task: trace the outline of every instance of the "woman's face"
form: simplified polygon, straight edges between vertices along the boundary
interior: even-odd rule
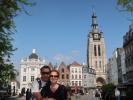
[[[51,83],[55,83],[53,84],[57,83],[59,76],[57,72],[51,72],[50,75],[50,79]]]

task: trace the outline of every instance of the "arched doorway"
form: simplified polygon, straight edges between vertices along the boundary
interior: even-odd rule
[[[105,85],[105,81],[102,77],[98,77],[96,80],[96,84],[99,88],[99,85],[101,87],[104,83]]]

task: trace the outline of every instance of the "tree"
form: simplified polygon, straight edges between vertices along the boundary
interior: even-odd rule
[[[102,97],[106,100],[108,98],[109,98],[114,95],[114,91],[115,87],[114,84],[110,83],[111,84],[106,84],[101,87],[102,91]]]
[[[0,0],[0,85],[6,83],[6,82],[12,80],[10,79],[15,79],[16,75],[17,74],[15,68],[14,70],[14,66],[10,59],[11,59],[11,55],[13,55],[13,51],[17,50],[15,49],[17,48],[14,48],[12,43],[13,39],[12,35],[14,34],[16,30],[15,30],[14,17],[15,17],[20,14],[18,13],[23,11],[27,13],[25,9],[25,6],[32,6],[34,3],[27,0]]]
[[[133,16],[133,0],[117,0],[117,4],[120,11],[126,11],[131,13],[131,16]]]

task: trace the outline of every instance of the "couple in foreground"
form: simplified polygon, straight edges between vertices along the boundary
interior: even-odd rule
[[[39,79],[34,81],[32,91],[33,95],[35,99],[35,100],[70,100],[70,98],[68,99],[68,98],[67,94],[68,96],[67,90],[65,86],[58,83],[57,82],[59,78],[60,75],[58,71],[56,70],[50,70],[49,66],[45,66],[47,65],[43,66],[40,70],[41,76],[40,81]]]

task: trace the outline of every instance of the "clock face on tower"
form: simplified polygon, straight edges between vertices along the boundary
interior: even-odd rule
[[[100,37],[98,33],[95,33],[93,38],[96,40],[98,39],[99,41]]]

